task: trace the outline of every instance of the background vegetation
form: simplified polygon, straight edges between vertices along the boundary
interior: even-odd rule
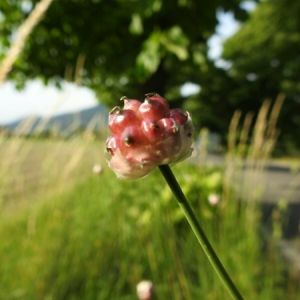
[[[21,194],[17,193],[16,184],[12,194],[7,181],[6,189],[2,184],[2,200],[0,218],[0,299],[135,299],[135,285],[142,279],[151,279],[155,285],[155,299],[230,299],[199,246],[170,191],[158,170],[154,171],[149,177],[135,181],[118,181],[105,165],[102,174],[92,174],[93,161],[103,164],[102,150],[103,142],[93,142],[93,146],[84,140],[64,141],[23,141],[21,147],[20,141],[12,138],[1,143],[2,154],[7,162],[12,151],[5,152],[7,145],[19,147],[19,168],[34,159],[36,168],[32,164],[31,171],[41,172],[41,165],[48,165],[45,173],[39,174],[48,185],[38,185],[32,190],[29,183],[36,182],[28,171],[15,173],[11,180],[15,182],[22,177],[28,181]],[[259,209],[253,202],[237,202],[230,188],[224,190],[223,171],[217,168],[200,168],[194,165],[182,163],[173,170],[221,259],[246,299],[296,299],[297,287],[291,273],[283,273],[284,269],[274,245],[261,239]],[[207,199],[212,192],[223,197],[218,205],[210,205]],[[74,170],[67,177],[65,172],[70,162]],[[57,153],[68,153],[64,158],[57,158]],[[11,171],[0,175],[5,178]]]
[[[298,54],[299,4],[291,0],[288,7],[281,0],[260,2],[247,21],[247,12],[239,5],[244,1],[172,1],[72,0],[68,1],[54,1],[29,39],[23,38],[24,48],[8,76],[21,88],[29,78],[40,78],[46,82],[76,79],[76,83],[87,85],[96,91],[100,101],[110,105],[123,94],[141,98],[145,92],[157,91],[171,100],[172,106],[181,106],[191,111],[197,129],[206,126],[221,133],[229,141],[226,169],[199,167],[197,157],[193,157],[193,163],[182,163],[173,170],[222,261],[246,299],[297,299],[299,295],[298,276],[282,262],[273,240],[266,239],[261,228],[261,212],[258,203],[245,191],[241,202],[233,190],[234,172],[241,165],[233,163],[233,158],[248,159],[258,171],[262,170],[266,158],[270,156],[279,133],[276,124],[280,109],[284,107],[279,123],[282,130],[280,149],[286,153],[294,153],[299,141],[299,117],[296,112],[299,105],[297,75]],[[149,177],[135,181],[117,181],[105,164],[103,155],[104,141],[96,139],[92,132],[77,134],[67,140],[41,137],[24,139],[17,134],[8,136],[4,130],[0,136],[0,177],[0,299],[134,299],[136,285],[142,278],[154,281],[156,299],[229,299],[227,294],[198,245],[162,177],[156,170]],[[216,15],[217,9],[234,12],[236,18],[245,22],[238,33],[226,43],[223,57],[230,61],[230,69],[218,69],[207,57],[207,40],[213,33],[218,21]],[[7,58],[18,27],[33,10],[37,1],[6,0],[0,2],[0,58]],[[180,87],[188,81],[198,84],[201,88],[198,94],[187,97],[181,96]],[[208,199],[213,193],[221,198],[218,204],[209,203]],[[242,114],[250,109],[258,114],[246,114],[243,125],[239,125]],[[266,97],[278,98],[272,110],[269,101],[263,102]],[[102,165],[102,172],[92,173],[94,163]],[[277,217],[275,230],[280,233],[283,223]],[[8,75],[0,70],[0,81]],[[252,179],[259,179],[259,173],[252,173]],[[251,126],[252,119],[257,119],[257,126]],[[35,26],[39,18],[37,16],[29,31]],[[51,1],[44,1],[44,11]],[[284,96],[280,92],[286,93],[285,103],[282,107]]]
[[[250,15],[244,8],[244,1],[218,0],[205,3],[194,0],[167,1],[155,0],[130,1],[116,0],[69,0],[67,1],[53,1],[42,19],[30,36],[10,75],[18,87],[23,86],[29,78],[40,78],[46,82],[50,81],[59,84],[62,79],[71,80],[79,75],[81,83],[93,89],[102,103],[114,106],[121,95],[143,99],[145,93],[155,91],[163,95],[170,101],[172,106],[183,107],[192,113],[197,130],[206,125],[210,130],[221,133],[225,141],[229,123],[234,111],[238,108],[245,114],[251,110],[256,114],[266,98],[274,99],[281,93],[286,93],[286,99],[279,122],[282,131],[279,140],[278,154],[296,154],[299,147],[300,122],[299,117],[299,49],[300,45],[299,0],[258,1],[256,9]],[[1,18],[0,35],[1,52],[0,57],[4,57],[14,38],[14,32],[30,13],[38,1],[8,0],[0,3]],[[212,36],[219,21],[216,16],[216,11],[233,12],[235,18],[241,22],[240,30],[225,44],[223,56],[227,63],[225,68],[219,68],[208,57],[207,41]],[[180,92],[180,87],[187,82],[191,82],[200,86],[200,91],[194,95],[185,97]]]
[[[135,295],[135,285],[143,279],[153,280],[155,287],[155,299],[229,299],[228,295],[200,248],[170,190],[157,169],[146,178],[133,181],[119,181],[106,165],[103,153],[104,141],[95,139],[96,135],[86,131],[67,139],[24,138],[13,136],[0,135],[0,153],[4,163],[1,164],[0,200],[0,299],[133,299]],[[260,119],[261,123],[255,125],[251,146],[248,150],[244,142],[249,128],[243,126],[241,138],[236,137],[240,125],[239,116],[235,115],[231,123],[229,152],[226,166],[210,167],[202,166],[205,159],[205,148],[193,156],[189,162],[173,167],[176,176],[218,255],[246,299],[296,299],[299,294],[298,279],[295,269],[284,263],[273,239],[266,237],[261,222],[261,210],[256,188],[250,192],[247,188],[250,180],[259,180],[265,159],[270,156],[274,140],[271,134],[262,139],[272,128],[267,120]],[[235,179],[242,165],[236,157],[248,159],[254,167],[250,177]],[[285,223],[280,218],[269,217],[268,221],[278,237]],[[259,118],[266,117],[269,107],[266,103],[261,109]],[[94,164],[102,166],[102,172],[92,172]],[[233,187],[237,180],[240,185],[239,197]],[[219,202],[208,202],[212,195],[219,198]],[[259,158],[257,166],[252,158]],[[203,142],[205,132],[200,135]]]

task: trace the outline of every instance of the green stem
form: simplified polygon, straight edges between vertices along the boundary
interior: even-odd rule
[[[212,265],[217,273],[233,299],[238,300],[244,300],[229,276],[219,259],[211,245],[193,211],[181,189],[169,165],[160,165],[159,168],[168,184],[173,193],[177,199],[180,206],[182,210],[200,244]]]

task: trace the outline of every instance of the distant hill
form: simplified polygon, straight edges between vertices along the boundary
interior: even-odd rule
[[[9,131],[24,135],[29,135],[35,133],[45,133],[50,131],[55,132],[59,135],[64,135],[68,136],[75,132],[79,130],[84,130],[88,128],[92,130],[101,130],[106,128],[108,123],[108,112],[105,106],[101,104],[92,108],[79,111],[78,112],[70,113],[54,116],[50,118],[42,118],[38,116],[31,116],[27,118],[7,124],[1,126],[4,128],[7,128]]]

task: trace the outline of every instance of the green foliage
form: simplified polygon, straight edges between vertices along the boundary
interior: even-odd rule
[[[157,0],[128,1],[120,0],[67,0],[53,2],[44,17],[26,42],[25,48],[10,75],[19,88],[23,86],[29,78],[41,78],[46,84],[50,81],[59,85],[62,79],[72,80],[75,76],[81,76],[83,84],[93,89],[101,102],[114,107],[121,95],[143,99],[145,93],[156,91],[171,100],[171,107],[180,106],[190,111],[194,117],[196,128],[207,127],[212,131],[220,132],[225,139],[231,117],[236,109],[242,110],[245,114],[250,111],[257,112],[265,98],[275,99],[279,93],[285,93],[287,97],[281,113],[278,126],[282,131],[276,153],[289,153],[295,155],[300,145],[298,137],[300,133],[299,102],[299,49],[300,33],[299,13],[300,9],[298,0],[260,1],[257,7],[248,20],[247,14],[240,6],[243,0],[231,1],[218,0],[207,2],[192,0],[167,1]],[[218,22],[216,15],[217,10],[232,11],[236,19],[244,22],[238,32],[225,43],[223,57],[233,65],[227,70],[217,68],[207,57],[207,41],[212,35]],[[16,0],[0,2],[0,59],[4,57],[14,37],[15,31],[36,4],[37,0],[26,1]],[[184,98],[180,93],[180,87],[186,82],[194,82],[201,87],[199,94]]]
[[[139,54],[137,58],[138,76],[138,80],[141,82],[145,81],[147,77],[156,71],[161,60],[167,53],[171,53],[175,55],[179,60],[186,60],[188,57],[188,53],[187,48],[189,41],[182,31],[180,27],[175,26],[164,32],[158,31],[154,31],[149,37],[143,44],[142,50]]]
[[[201,83],[201,65],[206,63],[207,55],[206,41],[212,35],[217,24],[216,11],[220,9],[234,11],[238,19],[245,19],[247,13],[239,7],[240,0],[202,2],[194,0],[172,0],[168,1],[156,0],[129,1],[117,0],[88,1],[84,0],[67,0],[62,1],[53,1],[44,17],[26,42],[26,46],[10,76],[20,86],[25,85],[24,75],[27,79],[39,77],[46,81],[51,80],[59,84],[62,79],[73,70],[73,74],[79,58],[85,57],[84,68],[81,72],[84,84],[95,90],[101,101],[110,105],[115,104],[120,95],[133,95],[141,99],[148,92],[155,91],[164,95],[169,90],[178,89],[184,82],[196,79]],[[0,8],[3,19],[0,29],[0,45],[2,45],[1,57],[4,56],[14,32],[36,4],[37,0],[26,1],[16,0],[14,1],[2,1]],[[183,101],[178,92],[172,100]]]
[[[231,97],[235,95],[239,96],[240,107],[244,110],[255,110],[261,102],[267,98],[275,99],[279,93],[285,93],[287,97],[281,113],[279,124],[282,132],[280,139],[280,149],[287,151],[287,146],[291,148],[300,146],[299,139],[295,137],[300,135],[299,103],[300,83],[299,85],[300,68],[299,49],[300,41],[300,23],[299,19],[300,5],[299,1],[295,0],[286,1],[284,0],[269,1],[261,1],[250,17],[244,24],[238,32],[225,43],[223,57],[232,62],[232,66],[229,70],[229,75],[236,84],[236,90],[231,93]]]
[[[0,242],[0,299],[89,299],[133,299],[135,294],[135,286],[142,279],[150,279],[155,283],[156,299],[230,299],[209,263],[184,219],[174,217],[178,214],[178,206],[166,188],[158,169],[146,178],[134,181],[117,181],[110,170],[106,169],[102,175],[88,178],[80,183],[74,188],[66,188],[64,192],[39,202],[29,204],[25,210],[1,213]],[[238,210],[239,204],[233,199],[226,203],[222,201],[219,206],[209,207],[205,196],[212,192],[221,192],[220,179],[220,172],[216,170],[201,171],[196,167],[183,164],[174,168],[175,174],[190,199],[200,220],[222,261],[243,294],[250,299],[295,299],[293,294],[287,296],[275,253],[261,252],[261,243],[257,231],[259,224],[257,216],[251,224],[246,221],[247,205]]]

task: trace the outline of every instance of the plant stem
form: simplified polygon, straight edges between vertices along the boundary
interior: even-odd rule
[[[233,299],[238,300],[243,300],[243,298],[229,276],[219,259],[211,245],[202,228],[199,223],[199,222],[187,200],[180,187],[169,165],[160,165],[159,168],[164,177],[173,193],[177,199],[178,203],[182,210],[193,231],[206,255],[209,260]]]

